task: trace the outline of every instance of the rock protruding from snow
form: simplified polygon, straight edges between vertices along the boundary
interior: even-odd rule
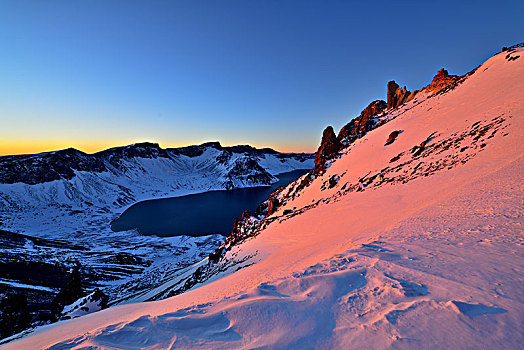
[[[392,144],[395,141],[399,134],[399,131],[397,130],[393,130],[395,131],[391,132],[384,146]]]
[[[333,159],[341,148],[342,145],[337,138],[334,131],[332,126],[329,126],[324,130],[320,146],[315,155],[315,163],[314,172],[317,174],[323,173],[325,170],[325,165],[326,161]]]
[[[109,299],[107,295],[100,290],[101,289],[96,288],[93,292],[85,296],[80,298],[73,303],[64,307],[62,312],[59,316],[60,319],[69,319],[79,317],[84,315],[102,310],[107,308]]]
[[[51,304],[51,310],[57,319],[62,312],[65,306],[73,303],[83,296],[82,283],[80,271],[80,265],[76,265],[73,270],[66,284],[62,288],[54,299]]]
[[[435,76],[432,81],[430,85],[428,85],[425,89],[430,95],[434,95],[439,93],[443,91],[454,84],[459,81],[460,77],[456,75],[449,75],[447,69],[446,71],[443,67]]]
[[[299,190],[307,187],[314,178],[321,175],[325,172],[326,168],[326,162],[335,158],[339,151],[343,148],[343,144],[338,140],[332,126],[328,126],[323,132],[321,143],[315,155],[314,167],[300,182],[298,189]],[[268,202],[268,215],[270,215],[269,206],[270,202]],[[271,197],[267,200],[271,200]]]
[[[361,113],[358,117],[352,120],[343,127],[340,131],[337,138],[340,142],[346,141],[346,143],[350,143],[375,127],[376,121],[372,118],[382,113],[387,107],[387,103],[382,100],[375,100],[368,105]]]
[[[411,93],[406,87],[400,88],[398,84],[394,80],[387,83],[387,109],[393,109],[409,101],[414,98],[415,93]]]

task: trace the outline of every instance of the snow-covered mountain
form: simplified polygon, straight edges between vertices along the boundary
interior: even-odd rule
[[[34,348],[170,349],[175,348],[452,348],[519,349],[524,341],[521,330],[524,323],[524,238],[523,223],[524,203],[522,174],[524,170],[524,49],[521,44],[497,54],[463,77],[450,76],[441,70],[429,86],[413,93],[388,83],[387,104],[377,102],[336,136],[331,127],[325,130],[312,172],[273,194],[254,216],[245,215],[235,226],[233,233],[206,259],[179,271],[149,293],[174,296],[160,301],[122,305],[71,320],[40,328],[32,335],[6,345],[5,349]]]
[[[312,165],[310,154],[279,153],[271,149],[258,149],[248,146],[222,147],[217,141],[195,146],[163,149],[153,143],[141,143],[123,147],[114,148],[93,154],[87,154],[74,149],[69,149],[33,155],[0,156],[0,208],[23,208],[41,205],[68,206],[79,208],[94,206],[103,207],[119,207],[134,203],[138,200],[220,189],[230,189],[250,186],[267,185],[277,180],[273,175],[296,169],[307,169]],[[9,225],[8,219],[3,218],[4,225]]]
[[[145,237],[134,231],[111,232],[110,222],[131,205],[140,200],[176,196],[207,191],[242,187],[268,185],[278,180],[275,175],[297,169],[307,169],[313,167],[313,154],[280,153],[268,148],[258,149],[245,145],[223,148],[217,141],[200,145],[179,148],[163,149],[157,144],[143,143],[109,149],[95,154],[88,154],[72,149],[39,154],[0,157],[0,294],[4,289],[22,291],[27,297],[32,311],[40,314],[46,309],[68,277],[68,269],[79,262],[85,291],[99,287],[110,297],[109,304],[121,302],[145,289],[155,288],[177,271],[199,261],[213,251],[223,238],[220,234],[204,237]]]

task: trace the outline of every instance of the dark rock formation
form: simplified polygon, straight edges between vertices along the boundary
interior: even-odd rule
[[[512,51],[516,49],[517,48],[524,47],[524,42],[520,43],[513,45],[509,47],[502,47],[502,52],[508,51]]]
[[[270,196],[268,199],[267,212],[266,216],[268,216],[274,213],[278,209],[279,205],[280,204],[278,199],[274,196]]]
[[[248,158],[244,157],[242,158],[238,158],[231,169],[227,174],[228,179],[225,184],[226,188],[230,189],[234,188],[234,179],[238,180],[251,181],[265,184],[269,184],[275,181],[275,177],[268,173],[265,169],[261,167],[255,159],[250,157]]]
[[[211,253],[209,254],[208,258],[208,262],[210,265],[218,263],[220,259],[222,256],[223,251],[223,247],[221,246]]]
[[[421,155],[426,149],[427,144],[433,139],[436,133],[437,132],[434,132],[425,140],[420,143],[420,145],[416,146],[415,146],[410,150],[412,154],[412,157],[415,158]]]
[[[366,133],[374,128],[376,122],[373,117],[381,113],[386,109],[387,105],[385,101],[381,100],[375,100],[368,105],[361,113],[358,117],[352,120],[341,129],[337,137],[338,140],[342,142],[349,143],[362,136]]]
[[[406,87],[400,88],[398,84],[394,81],[390,81],[387,85],[387,109],[391,109],[396,108],[401,105],[409,101],[414,98],[415,94],[407,90]]]
[[[17,182],[23,182],[29,184],[34,184],[62,179],[72,179],[75,175],[75,171],[90,171],[99,173],[108,170],[103,162],[95,157],[86,154],[73,148],[63,150],[44,153],[37,155],[17,155],[0,157],[0,182],[9,184]]]
[[[27,300],[25,294],[15,293],[10,293],[6,294],[0,294],[0,339],[7,337],[20,332],[28,328],[31,321],[31,317],[28,310]]]
[[[108,305],[109,297],[103,292],[98,288],[96,288],[92,295],[92,301],[94,301],[102,308],[100,309],[104,309],[108,308]]]
[[[343,145],[336,137],[332,126],[329,126],[324,130],[320,146],[315,154],[314,168],[304,177],[298,185],[296,189],[297,192],[308,186],[315,177],[321,175],[325,172],[326,168],[326,162],[334,158],[338,153],[342,149]]]
[[[325,170],[325,165],[326,161],[334,158],[340,149],[341,149],[342,145],[337,138],[335,134],[332,126],[329,126],[324,130],[320,146],[315,155],[315,160],[314,162],[315,166],[313,170],[315,174],[322,174]]]
[[[336,186],[337,185],[339,180],[339,176],[338,175],[334,175],[330,177],[328,181],[328,188],[330,189]]]
[[[431,84],[426,87],[425,89],[430,95],[434,95],[442,92],[455,84],[459,81],[460,77],[456,75],[449,75],[447,70],[442,68],[433,79]]]
[[[52,302],[50,307],[53,314],[57,317],[60,315],[65,305],[69,305],[76,301],[84,295],[82,288],[82,284],[80,272],[80,265],[77,264],[74,268],[67,282],[58,293],[55,298]]]
[[[78,317],[82,314],[78,314],[79,309],[85,313],[90,313],[105,309],[108,307],[109,297],[103,292],[98,288],[97,288],[88,295],[80,298],[69,304],[74,304],[74,306],[65,311],[57,315],[61,321],[62,320]]]
[[[395,130],[396,131],[391,132],[385,144],[385,146],[391,144],[395,141],[399,134],[399,131]]]

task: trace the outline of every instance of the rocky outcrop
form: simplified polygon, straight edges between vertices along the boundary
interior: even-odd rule
[[[84,315],[102,310],[107,308],[108,306],[109,297],[97,287],[93,292],[85,296],[80,298],[73,303],[64,307],[63,312],[59,315],[59,319],[62,320],[74,318],[79,317]]]
[[[385,146],[391,144],[395,141],[399,134],[399,131],[395,130],[396,131],[391,132],[385,144]]]
[[[435,95],[445,91],[449,88],[454,86],[460,79],[460,77],[456,75],[449,75],[447,70],[443,68],[438,71],[437,75],[433,78],[432,83],[423,89],[430,95]]]
[[[376,121],[373,117],[382,113],[386,109],[387,105],[386,101],[380,100],[375,100],[368,105],[361,113],[358,117],[352,120],[341,129],[337,137],[337,139],[343,143],[347,144],[352,142],[356,139],[362,136],[369,131],[375,127]]]
[[[315,174],[322,174],[325,170],[325,165],[326,161],[334,158],[343,145],[340,142],[337,138],[335,134],[332,126],[329,126],[324,130],[322,138],[321,143],[315,155],[315,160],[314,162],[315,166],[313,170]]]
[[[277,197],[284,190],[285,186],[280,186],[271,192],[266,200],[258,205],[255,211],[254,216],[257,218],[265,217],[274,213],[280,204],[280,202]]]
[[[334,158],[343,147],[343,143],[341,143],[335,134],[332,126],[329,126],[324,130],[320,146],[315,154],[314,168],[303,178],[297,187],[297,192],[308,186],[314,178],[324,173],[326,169],[326,162]]]
[[[400,88],[398,84],[394,81],[390,81],[387,85],[387,109],[393,109],[409,101],[414,98],[416,92],[412,93],[404,87]]]
[[[31,317],[28,308],[26,296],[20,293],[8,293],[4,294],[0,294],[0,339],[7,337],[22,331],[30,325]]]
[[[58,318],[62,312],[64,306],[71,304],[80,298],[84,295],[82,287],[82,282],[80,272],[80,265],[76,265],[73,270],[67,282],[58,293],[55,298],[52,302],[50,306],[52,313]]]
[[[223,184],[227,189],[231,189],[235,188],[233,180],[240,180],[249,182],[260,183],[271,183],[277,179],[259,165],[257,161],[253,158],[249,157],[243,157],[235,160],[233,166],[225,176],[229,179]]]
[[[267,213],[266,215],[268,216],[272,214],[277,210],[280,203],[279,202],[278,198],[275,197],[277,196],[270,196],[268,200]]]

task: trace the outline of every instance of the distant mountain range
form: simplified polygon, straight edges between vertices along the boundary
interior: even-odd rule
[[[96,206],[108,211],[128,205],[144,199],[173,196],[204,191],[264,185],[277,181],[275,175],[286,171],[313,168],[313,154],[281,153],[269,148],[259,149],[246,145],[223,147],[217,142],[209,142],[201,145],[164,149],[153,143],[139,143],[127,146],[113,148],[93,154],[87,154],[72,148],[63,150],[31,155],[0,156],[0,224],[16,229],[24,229],[15,223],[9,225],[9,219],[1,214],[12,210],[16,211],[26,208],[43,208],[69,206],[77,210],[88,207]]]

